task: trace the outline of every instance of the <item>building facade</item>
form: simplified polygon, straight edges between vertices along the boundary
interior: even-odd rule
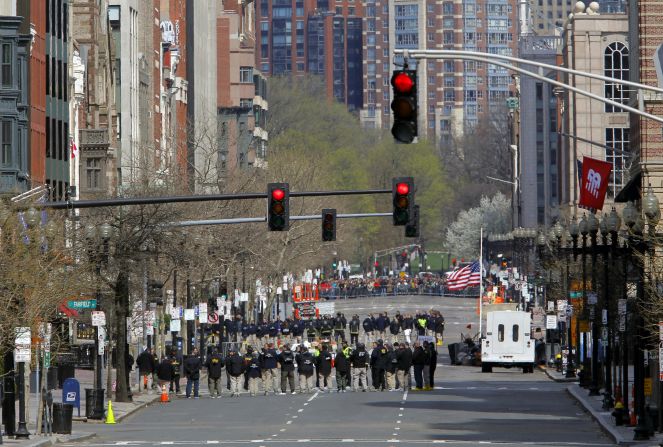
[[[604,209],[609,211],[617,194],[625,184],[625,172],[632,161],[629,122],[629,115],[618,108],[575,93],[564,94],[565,105],[562,125],[572,137],[564,137],[563,142],[561,174],[563,181],[561,192],[561,204],[567,208],[570,216],[578,214],[579,187],[578,180],[582,161],[585,156],[607,161],[612,164],[612,175],[608,188]],[[567,24],[564,35],[563,64],[580,71],[599,74],[619,79],[629,79],[629,60],[628,21],[625,14],[599,14],[588,8],[586,12],[575,13]],[[598,82],[582,76],[566,75],[563,81],[580,89],[625,104],[629,101],[628,90],[617,84]]]
[[[403,61],[392,57],[394,49],[449,49],[475,51],[514,56],[517,52],[517,7],[515,0],[479,1],[471,0],[435,2],[431,0],[375,0],[366,3],[364,22],[364,106],[359,117],[366,127],[389,127],[391,123],[391,96],[390,75]],[[507,98],[515,94],[515,85],[508,70],[472,61],[461,62],[448,59],[420,60],[418,64],[418,81],[419,135],[434,139],[442,144],[448,144],[454,134],[460,134],[478,123],[480,118],[495,113],[504,113]]]

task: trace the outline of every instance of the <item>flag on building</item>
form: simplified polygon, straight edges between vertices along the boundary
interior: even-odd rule
[[[479,286],[481,281],[481,267],[479,262],[476,261],[471,264],[455,270],[450,274],[447,280],[447,289],[451,291],[457,291],[462,290],[468,287]]]
[[[75,159],[78,154],[78,149],[73,138],[70,138],[71,157],[71,159]]]

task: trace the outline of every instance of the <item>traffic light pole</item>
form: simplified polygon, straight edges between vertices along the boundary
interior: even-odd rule
[[[220,194],[202,195],[175,196],[155,197],[146,197],[94,200],[87,200],[60,202],[50,202],[33,204],[33,206],[56,209],[74,209],[108,207],[139,205],[149,205],[173,203],[181,203],[215,201],[248,200],[257,199],[265,199],[269,196],[266,192],[256,193]],[[370,189],[368,190],[315,191],[309,191],[289,192],[289,197],[318,197],[335,196],[390,194],[392,189]]]
[[[266,217],[255,217],[253,218],[235,218],[225,219],[203,220],[197,220],[176,222],[172,222],[165,225],[175,227],[183,227],[207,225],[223,225],[234,224],[257,223],[262,223],[266,222]],[[335,218],[362,218],[385,217],[391,217],[394,213],[354,213],[352,214],[337,214]],[[311,220],[321,220],[322,216],[319,214],[313,215],[290,216],[290,220],[298,221]]]
[[[513,57],[481,52],[454,50],[405,50],[399,49],[394,51],[394,55],[402,55],[406,58],[421,59],[448,59],[471,60],[501,67],[568,90],[615,107],[658,122],[663,124],[663,118],[649,113],[645,111],[643,95],[638,93],[638,109],[626,105],[547,77],[529,70],[518,67],[512,64],[519,64],[543,68],[590,78],[598,79],[608,82],[633,87],[639,90],[648,90],[663,94],[663,89],[626,80],[612,78],[600,75]]]

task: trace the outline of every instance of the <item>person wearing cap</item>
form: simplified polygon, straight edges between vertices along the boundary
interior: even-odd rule
[[[272,342],[264,345],[263,349],[260,355],[260,362],[264,392],[265,395],[276,390],[278,386],[277,371],[278,373],[277,362],[277,353]]]
[[[226,367],[230,380],[230,386],[231,396],[235,397],[240,395],[240,378],[244,371],[244,360],[237,352],[235,348],[231,347],[229,351],[229,354],[225,360]]]
[[[286,394],[288,383],[290,386],[291,394],[296,394],[295,383],[295,361],[294,354],[291,349],[289,344],[285,344],[283,350],[278,357],[278,363],[281,369],[281,393],[282,395]]]
[[[339,347],[334,360],[334,365],[336,373],[337,392],[345,392],[348,385],[348,380],[350,372],[350,365],[349,360],[346,356],[343,347]]]
[[[261,375],[260,360],[258,354],[252,351],[251,358],[248,363],[247,367],[248,385],[248,389],[251,396],[255,397],[259,391],[259,384],[261,381]]]
[[[357,391],[360,383],[362,387],[362,391],[367,392],[367,372],[368,354],[363,343],[358,343],[357,347],[350,357],[350,361],[352,368],[353,390]]]
[[[317,363],[316,364],[318,376],[318,387],[320,391],[324,392],[328,391],[328,386],[331,380],[330,377],[332,369],[332,356],[331,352],[329,352],[327,344],[323,344],[320,354],[317,358]]]
[[[312,355],[308,350],[306,346],[302,345],[300,348],[300,353],[296,355],[296,360],[298,367],[299,381],[300,393],[310,393],[313,389],[314,359]]]

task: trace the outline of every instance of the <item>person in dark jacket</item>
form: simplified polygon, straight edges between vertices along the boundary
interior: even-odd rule
[[[424,341],[423,346],[425,357],[425,361],[422,373],[423,374],[424,388],[426,390],[431,390],[430,377],[430,372],[431,350],[431,345],[428,341]]]
[[[263,349],[260,355],[260,362],[264,392],[265,395],[276,390],[278,381],[277,376],[278,369],[277,367],[278,355],[271,342],[264,345]]]
[[[370,343],[372,338],[374,328],[372,315],[370,315],[364,319],[362,323],[362,326],[365,333],[366,343]]]
[[[216,348],[214,348],[211,355],[207,359],[205,366],[207,368],[208,376],[208,386],[211,398],[218,398],[221,394],[219,387],[220,380],[224,363]]]
[[[174,373],[169,388],[169,392],[175,392],[176,394],[180,394],[180,380],[181,376],[182,360],[181,355],[179,355],[177,349],[174,349],[170,356],[170,360],[173,366]]]
[[[296,360],[298,368],[300,392],[303,393],[308,393],[312,392],[314,383],[313,381],[314,367],[315,359],[305,346],[301,346],[300,351],[296,356]]]
[[[337,392],[345,392],[348,385],[348,380],[350,372],[350,363],[344,352],[343,347],[339,347],[336,354],[334,361],[334,365],[336,372]]]
[[[376,391],[384,391],[386,388],[385,376],[386,370],[388,353],[386,347],[381,339],[378,342],[376,360],[373,367],[375,370],[375,375],[376,381],[373,385]],[[373,352],[372,355],[373,358]]]
[[[186,393],[186,397],[190,399],[192,389],[193,387],[194,398],[199,399],[199,383],[201,364],[201,360],[199,356],[198,348],[194,348],[193,353],[185,360],[184,367],[185,377],[187,378]]]
[[[434,388],[434,375],[437,363],[438,354],[436,350],[436,347],[434,343],[430,343],[429,346],[430,363],[429,376],[429,384],[432,390]]]
[[[400,322],[397,318],[393,318],[390,322],[389,327],[389,329],[393,343],[397,343],[398,339],[398,335],[400,331]]]
[[[260,361],[259,357],[257,353],[252,353],[252,356],[247,365],[247,374],[249,381],[248,388],[251,396],[255,397],[259,391],[259,384],[261,381],[261,372]]]
[[[245,370],[243,358],[236,352],[235,348],[230,348],[229,353],[225,360],[226,369],[230,379],[231,388],[230,389],[232,398],[240,395],[240,379]]]
[[[377,336],[381,339],[382,339],[386,338],[386,334],[385,330],[389,325],[389,320],[385,313],[380,313],[378,317],[375,321],[375,329],[377,332]]]
[[[423,348],[417,341],[414,346],[414,350],[412,356],[412,364],[414,368],[414,374],[415,378],[416,390],[423,390],[424,383],[423,382],[423,372],[424,368],[427,364],[427,358]]]
[[[291,394],[296,394],[294,373],[295,375],[295,358],[289,344],[285,344],[283,350],[277,359],[281,369],[281,394],[285,394],[287,390],[287,385],[290,385]]]
[[[387,387],[389,391],[394,391],[396,388],[396,375],[398,359],[397,358],[397,353],[394,349],[390,343],[386,345],[387,350],[386,363],[385,379]]]
[[[367,369],[369,357],[368,352],[367,352],[363,343],[358,343],[357,347],[350,357],[350,360],[352,368],[353,390],[357,391],[360,383],[362,387],[362,391],[367,392]]]
[[[405,343],[401,343],[396,355],[397,359],[397,387],[404,391],[408,389],[408,385],[409,379],[410,369],[412,365],[412,352],[408,346],[407,347]]]
[[[316,359],[317,363],[316,363],[319,382],[320,382],[320,390],[324,392],[328,391],[328,385],[330,381],[330,377],[332,369],[332,361],[333,357],[326,344],[323,344],[320,354]]]
[[[165,356],[157,366],[156,371],[159,384],[162,388],[173,380],[174,374],[174,368],[171,359]]]
[[[144,351],[140,354],[136,360],[136,364],[139,370],[140,375],[143,379],[143,385],[145,391],[149,388],[152,388],[152,375],[156,368],[156,364],[152,352],[151,348],[146,347]]]
[[[350,345],[356,346],[358,342],[359,329],[360,329],[361,324],[359,320],[359,316],[358,315],[354,315],[352,319],[349,323],[350,341]]]
[[[253,346],[247,346],[245,355],[243,356],[244,362],[244,384],[243,389],[249,391],[249,369],[248,367],[254,355]]]

